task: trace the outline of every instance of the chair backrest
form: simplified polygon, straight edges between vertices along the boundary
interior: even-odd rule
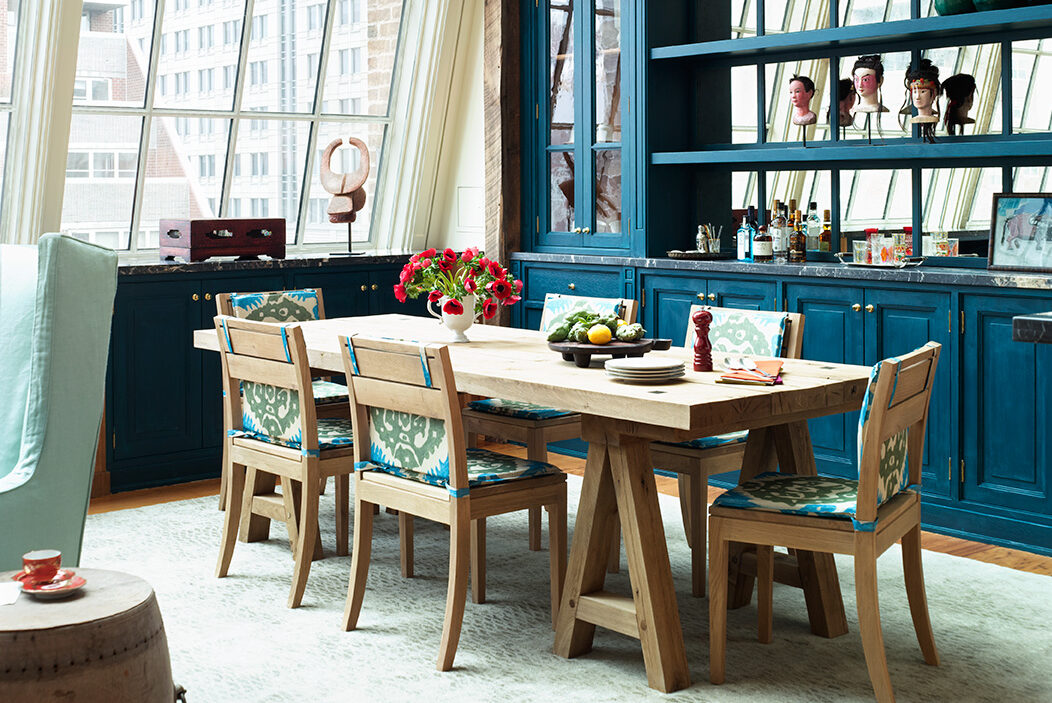
[[[690,307],[685,338],[685,347],[692,347],[695,339],[695,328],[691,319],[696,310],[709,310],[713,315],[709,338],[714,356],[718,353],[733,353],[790,358],[800,358],[802,350],[802,331],[805,317],[801,313],[762,311],[694,305]]]
[[[257,321],[283,323],[325,319],[323,299],[321,289],[307,289],[250,293],[225,293],[216,295],[217,314]]]
[[[117,255],[113,250],[82,242],[67,236],[46,233],[35,246],[0,246],[0,388],[3,392],[0,413],[4,435],[0,440],[0,570],[19,568],[22,553],[44,545],[61,550],[64,564],[78,566],[103,411],[110,333],[117,279]]]
[[[924,437],[931,393],[935,379],[941,344],[930,342],[905,356],[882,360],[873,367],[861,410],[858,429],[859,488],[856,515],[859,522],[865,523],[875,521],[877,507],[911,485],[920,486]]]
[[[545,297],[540,326],[541,332],[547,332],[560,324],[570,314],[580,311],[588,311],[602,315],[615,314],[629,323],[635,322],[637,307],[636,301],[631,299],[586,297],[548,293]]]
[[[459,402],[446,346],[354,336],[340,338],[351,407],[356,462],[371,462],[407,472],[422,474],[445,481],[454,497],[465,497],[468,490],[465,442]]]
[[[224,401],[231,426],[228,431],[240,431],[284,445],[300,448],[303,455],[316,455],[318,451],[317,422],[314,402],[301,403],[301,397],[312,398],[310,370],[301,330],[298,324],[278,324],[250,321],[228,316],[215,316],[215,324],[220,344],[223,378]]]

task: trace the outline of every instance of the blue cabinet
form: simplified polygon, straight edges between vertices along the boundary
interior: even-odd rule
[[[964,415],[961,424],[962,464],[960,468],[960,498],[968,505],[996,506],[1014,520],[1030,521],[1029,515],[1052,516],[1052,439],[1049,434],[1052,429],[1052,345],[1013,342],[1011,331],[1011,316],[1049,310],[1048,298],[968,295],[962,297],[961,305],[964,315],[964,347],[961,390]],[[1052,549],[1052,529],[1046,527],[1043,533],[1046,547]]]
[[[593,297],[622,298],[634,298],[632,280],[633,272],[631,268],[609,266],[581,266],[561,264],[529,263],[513,269],[515,275],[523,280],[523,301],[513,309],[516,325],[528,329],[539,329],[544,299],[547,293]]]

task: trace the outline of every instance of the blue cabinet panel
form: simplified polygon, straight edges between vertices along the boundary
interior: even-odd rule
[[[788,283],[786,287],[788,310],[805,315],[802,356],[807,359],[852,364],[862,364],[863,334],[864,321],[861,310],[864,292],[859,288],[831,285]],[[858,411],[813,419],[809,423],[818,472],[850,478],[857,478],[857,433]],[[854,310],[853,305],[858,305],[860,310]]]
[[[707,279],[707,298],[714,306],[755,310],[766,310],[773,311],[778,309],[777,294],[777,285],[772,281],[753,281],[737,279]]]
[[[113,459],[125,460],[201,447],[202,429],[200,418],[201,396],[201,353],[192,347],[191,332],[200,327],[202,298],[199,280],[170,282],[125,284],[119,287],[115,302],[111,376],[114,387],[108,427],[115,437]]]
[[[964,323],[962,383],[963,417],[961,440],[964,463],[961,479],[961,497],[964,501],[1048,515],[1052,514],[1052,492],[1049,485],[1052,468],[1050,445],[1052,382],[1052,346],[1011,341],[1012,316],[1049,309],[1048,299],[987,296],[962,296]]]
[[[674,345],[683,346],[685,339],[686,326],[691,305],[703,303],[706,292],[706,283],[704,279],[678,275],[656,274],[642,274],[640,286],[644,292],[645,305],[642,312],[642,321],[649,337],[671,338]]]
[[[621,298],[626,296],[626,278],[625,269],[618,267],[578,266],[539,264],[525,264],[523,268],[522,279],[524,283],[522,309],[519,319],[525,329],[539,329],[544,297],[549,293],[594,297]]]
[[[322,291],[326,314],[328,318],[365,315],[370,314],[370,301],[380,294],[393,296],[391,285],[384,286],[384,290],[370,291],[370,276],[368,271],[345,272],[312,272],[295,274],[292,279],[294,288],[320,288]]]
[[[873,306],[873,313],[866,313],[866,345],[865,364],[873,364],[882,359],[910,352],[932,340],[943,345],[929,408],[929,419],[926,435],[922,468],[922,484],[924,493],[949,497],[950,491],[950,470],[953,458],[950,428],[953,424],[953,380],[955,373],[954,339],[950,331],[951,319],[950,295],[946,293],[871,289],[866,291],[866,303]],[[812,323],[808,319],[805,328]]]

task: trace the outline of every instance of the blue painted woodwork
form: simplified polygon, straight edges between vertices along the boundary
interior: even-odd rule
[[[625,284],[632,281],[632,270],[621,267],[583,266],[559,264],[532,264],[515,270],[523,282],[523,301],[516,306],[514,323],[526,329],[539,329],[544,298],[547,293],[613,298],[632,297],[630,288]]]
[[[402,264],[369,265],[364,262],[354,265],[262,271],[184,272],[120,275],[115,303],[107,394],[107,467],[114,492],[218,476],[222,428],[219,355],[192,348],[192,331],[211,327],[216,310],[214,296],[221,292],[273,290],[307,286],[322,286],[328,317],[389,312],[423,314],[418,300],[401,306],[390,291]]]
[[[1052,346],[1012,341],[1011,316],[1047,310],[1048,299],[979,295],[963,295],[961,302],[964,318],[962,382],[961,387],[963,413],[961,439],[963,472],[960,476],[960,499],[967,504],[1007,508],[1016,513],[1052,514],[1052,402]],[[1044,545],[1052,547],[1052,539]]]
[[[650,336],[671,338],[674,345],[683,346],[690,306],[700,304],[756,310],[778,310],[776,285],[773,281],[732,279],[704,279],[686,274],[644,272],[640,274],[641,288],[644,292],[645,303],[642,308],[641,319]]]

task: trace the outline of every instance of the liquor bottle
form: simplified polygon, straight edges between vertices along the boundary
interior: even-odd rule
[[[789,263],[806,263],[806,233],[801,211],[797,209],[794,214],[794,226],[789,245],[788,258]]]
[[[831,252],[831,214],[830,210],[824,210],[823,215],[823,220],[819,244],[819,251],[824,252]]]
[[[747,257],[749,261],[753,261],[753,256],[752,247],[753,239],[758,230],[757,209],[753,206],[749,206],[747,212],[747,218],[748,232],[746,240],[748,251]]]
[[[756,233],[753,238],[752,253],[754,262],[765,263],[773,262],[773,244],[771,235],[769,234],[765,225],[760,225]]]
[[[815,251],[819,250],[822,227],[822,222],[818,215],[817,204],[815,201],[810,201],[806,224],[806,230],[807,234],[806,241],[806,246],[807,250]]]
[[[788,224],[788,219],[786,215],[786,206],[776,199],[772,213],[772,220],[768,230],[771,236],[773,253],[774,260],[784,262],[787,256]]]
[[[744,215],[736,234],[737,256],[738,261],[748,261],[751,241],[751,235],[748,224],[748,215]]]

